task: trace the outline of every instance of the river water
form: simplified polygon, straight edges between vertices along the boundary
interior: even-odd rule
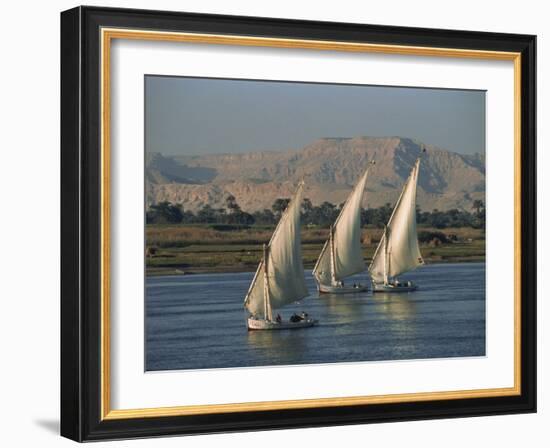
[[[369,361],[484,356],[486,344],[485,299],[485,263],[427,264],[399,279],[414,280],[420,288],[412,293],[392,294],[371,292],[352,295],[318,295],[313,278],[308,270],[306,277],[311,295],[297,304],[278,310],[285,320],[294,312],[306,311],[310,316],[319,320],[319,325],[311,328],[276,331],[247,331],[243,300],[253,276],[252,272],[156,277],[147,277],[146,282],[146,370],[197,369]],[[347,280],[346,284],[367,281],[363,274]]]

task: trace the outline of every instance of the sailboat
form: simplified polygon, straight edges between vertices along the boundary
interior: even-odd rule
[[[371,163],[359,180],[343,206],[338,217],[335,222],[330,228],[329,237],[325,243],[313,270],[313,274],[317,282],[319,292],[337,294],[355,293],[369,290],[367,285],[354,284],[353,286],[345,285],[344,278],[364,271],[366,267],[364,262],[361,244],[361,207],[364,191]]]
[[[419,249],[416,221],[416,193],[420,161],[420,156],[416,161],[405,184],[388,222],[384,229],[383,235],[376,250],[369,268],[373,286],[373,292],[405,292],[414,291],[417,287],[412,281],[402,282],[397,279],[399,275],[412,270],[425,263],[424,262]]]
[[[300,182],[296,192],[283,214],[268,244],[263,246],[263,257],[259,264],[244,301],[244,306],[250,314],[247,320],[247,330],[267,330],[288,329],[310,327],[318,322],[304,313],[298,315],[294,314],[288,321],[284,321],[278,316],[273,318],[273,310],[304,298],[308,295],[305,279],[301,250],[300,223],[300,215],[303,193],[304,183]]]

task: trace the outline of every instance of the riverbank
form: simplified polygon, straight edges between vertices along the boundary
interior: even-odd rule
[[[209,273],[254,272],[262,255],[262,244],[268,242],[273,229],[264,227],[255,227],[229,230],[221,230],[206,226],[156,226],[147,226],[147,243],[146,272],[148,276]],[[418,228],[421,239],[421,252],[426,263],[484,262],[485,258],[485,242],[484,233],[481,229],[463,228],[438,229]],[[302,251],[305,270],[312,269],[328,235],[328,229],[304,229],[302,233]],[[364,229],[362,237],[365,261],[369,264],[382,234],[382,229]]]

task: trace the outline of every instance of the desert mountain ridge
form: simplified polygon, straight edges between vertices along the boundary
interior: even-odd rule
[[[250,212],[270,208],[275,199],[291,197],[299,181],[303,179],[306,183],[305,195],[315,206],[325,201],[337,204],[342,203],[371,160],[376,161],[369,174],[363,206],[372,207],[395,203],[417,157],[422,156],[418,183],[417,204],[423,210],[445,210],[456,208],[471,211],[473,199],[485,199],[485,154],[464,155],[448,151],[407,138],[397,137],[355,137],[350,138],[322,138],[300,149],[223,154],[210,154],[191,156],[166,156],[159,153],[148,153],[146,157],[145,181],[147,206],[163,201],[182,204],[184,209],[195,211],[207,204],[215,208],[224,208],[226,196],[233,195],[243,210]],[[421,155],[423,146],[427,152]]]

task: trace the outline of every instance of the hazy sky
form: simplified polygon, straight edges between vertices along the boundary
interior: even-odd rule
[[[408,137],[449,150],[467,154],[485,151],[485,92],[435,89],[257,81],[146,76],[145,84],[146,106],[146,150],[171,155],[240,152],[277,149],[300,148],[321,137],[394,136]]]

